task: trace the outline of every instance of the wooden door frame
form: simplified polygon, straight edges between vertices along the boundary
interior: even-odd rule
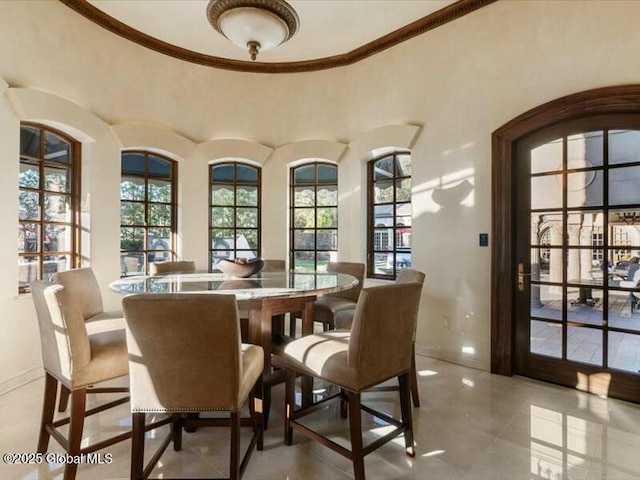
[[[515,196],[513,191],[516,186],[514,177],[515,145],[519,139],[538,130],[558,123],[601,114],[622,113],[640,113],[640,84],[599,88],[562,97],[534,108],[506,123],[492,134],[492,237],[491,284],[491,372],[510,376],[514,374],[515,346],[514,338],[515,328],[514,324],[515,290],[517,282],[514,265],[515,251]]]

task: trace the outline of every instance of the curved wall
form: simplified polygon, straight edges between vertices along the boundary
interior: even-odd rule
[[[491,132],[522,112],[557,97],[602,86],[640,82],[638,69],[640,33],[633,20],[640,14],[640,3],[619,1],[593,2],[522,2],[498,2],[349,67],[306,74],[260,75],[219,71],[182,62],[142,48],[93,25],[57,1],[0,2],[0,77],[11,87],[44,92],[87,112],[77,132],[89,133],[93,124],[117,125],[84,142],[92,166],[83,176],[83,194],[91,197],[91,214],[99,217],[87,254],[96,269],[109,302],[118,302],[106,293],[106,285],[118,272],[118,192],[120,147],[134,144],[122,125],[137,124],[169,130],[185,140],[175,153],[180,163],[182,210],[197,212],[183,217],[182,255],[202,262],[206,255],[206,190],[202,168],[211,160],[197,146],[211,141],[238,139],[254,142],[278,151],[281,146],[314,139],[350,145],[340,157],[340,258],[364,262],[363,161],[352,143],[367,132],[389,125],[410,125],[422,129],[413,146],[414,266],[427,274],[418,329],[418,351],[485,369],[490,365],[490,250],[478,247],[478,233],[490,231],[490,184]],[[19,298],[16,293],[15,238],[9,234],[0,239],[0,256],[4,260],[0,283],[0,308],[5,335],[0,340],[0,392],[36,375],[40,367],[37,333],[29,298]],[[0,217],[9,232],[17,219],[18,126],[25,113],[11,103],[11,93],[5,92],[0,108],[0,156],[4,171],[0,181]],[[265,238],[264,255],[286,254],[286,194],[282,190],[284,170],[274,154],[264,162],[264,197],[269,204],[269,215],[283,215]],[[442,316],[451,317],[451,329],[443,329]],[[154,137],[140,133],[140,141]]]

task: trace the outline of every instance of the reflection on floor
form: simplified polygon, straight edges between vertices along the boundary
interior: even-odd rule
[[[613,368],[634,373],[640,371],[640,313],[637,309],[631,312],[628,292],[610,292],[607,316],[609,327],[634,330],[639,334],[616,332],[608,332],[608,365]],[[602,366],[603,354],[603,339],[602,330],[579,326],[570,325],[567,329],[567,359]],[[558,358],[562,357],[562,330],[561,325],[540,320],[531,320],[531,352]],[[603,304],[600,291],[593,290],[595,305],[569,302],[567,306],[567,318],[569,322],[602,326],[604,317]],[[538,318],[562,319],[562,301],[557,294],[542,290],[542,305],[531,308],[531,315]],[[578,292],[572,292],[569,298],[578,298]]]
[[[414,410],[417,450],[415,459],[404,455],[401,440],[390,443],[365,458],[368,479],[493,480],[570,479],[593,480],[597,479],[628,480],[640,478],[640,406],[517,377],[510,378],[418,356],[419,381],[422,407]],[[245,475],[245,479],[347,479],[352,477],[351,463],[331,451],[294,434],[294,446],[285,447],[282,436],[282,414],[283,388],[278,386],[276,392],[272,422],[265,439],[265,450],[254,454]],[[153,477],[213,477],[227,474],[227,433],[220,429],[203,429],[192,434],[184,434],[184,450],[180,452],[166,451]],[[40,379],[0,397],[0,452],[32,452],[36,444],[43,383]],[[104,450],[114,458],[111,464],[79,466],[78,478],[95,480],[128,478],[130,445],[128,441]],[[112,411],[100,413],[89,421],[85,431],[93,441],[115,430],[126,429],[130,424],[127,404]],[[40,479],[61,478],[61,465],[0,465],[0,479]],[[340,442],[349,437],[335,409],[329,418],[321,413],[313,421]],[[378,407],[397,414],[399,408],[394,393],[370,393],[366,397]],[[385,426],[374,423],[365,415],[368,441],[385,432]],[[147,443],[156,446],[162,434],[151,434]],[[53,440],[50,451],[62,452]]]

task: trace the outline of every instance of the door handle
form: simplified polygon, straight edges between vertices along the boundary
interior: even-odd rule
[[[518,289],[520,292],[524,292],[525,288],[525,278],[529,277],[533,274],[524,272],[524,267],[523,263],[519,263],[518,266]]]

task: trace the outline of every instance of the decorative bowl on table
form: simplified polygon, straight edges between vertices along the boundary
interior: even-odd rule
[[[265,261],[259,258],[249,260],[244,263],[237,262],[226,260],[220,260],[216,266],[222,273],[228,276],[240,278],[245,278],[255,274],[262,270],[265,265]]]

